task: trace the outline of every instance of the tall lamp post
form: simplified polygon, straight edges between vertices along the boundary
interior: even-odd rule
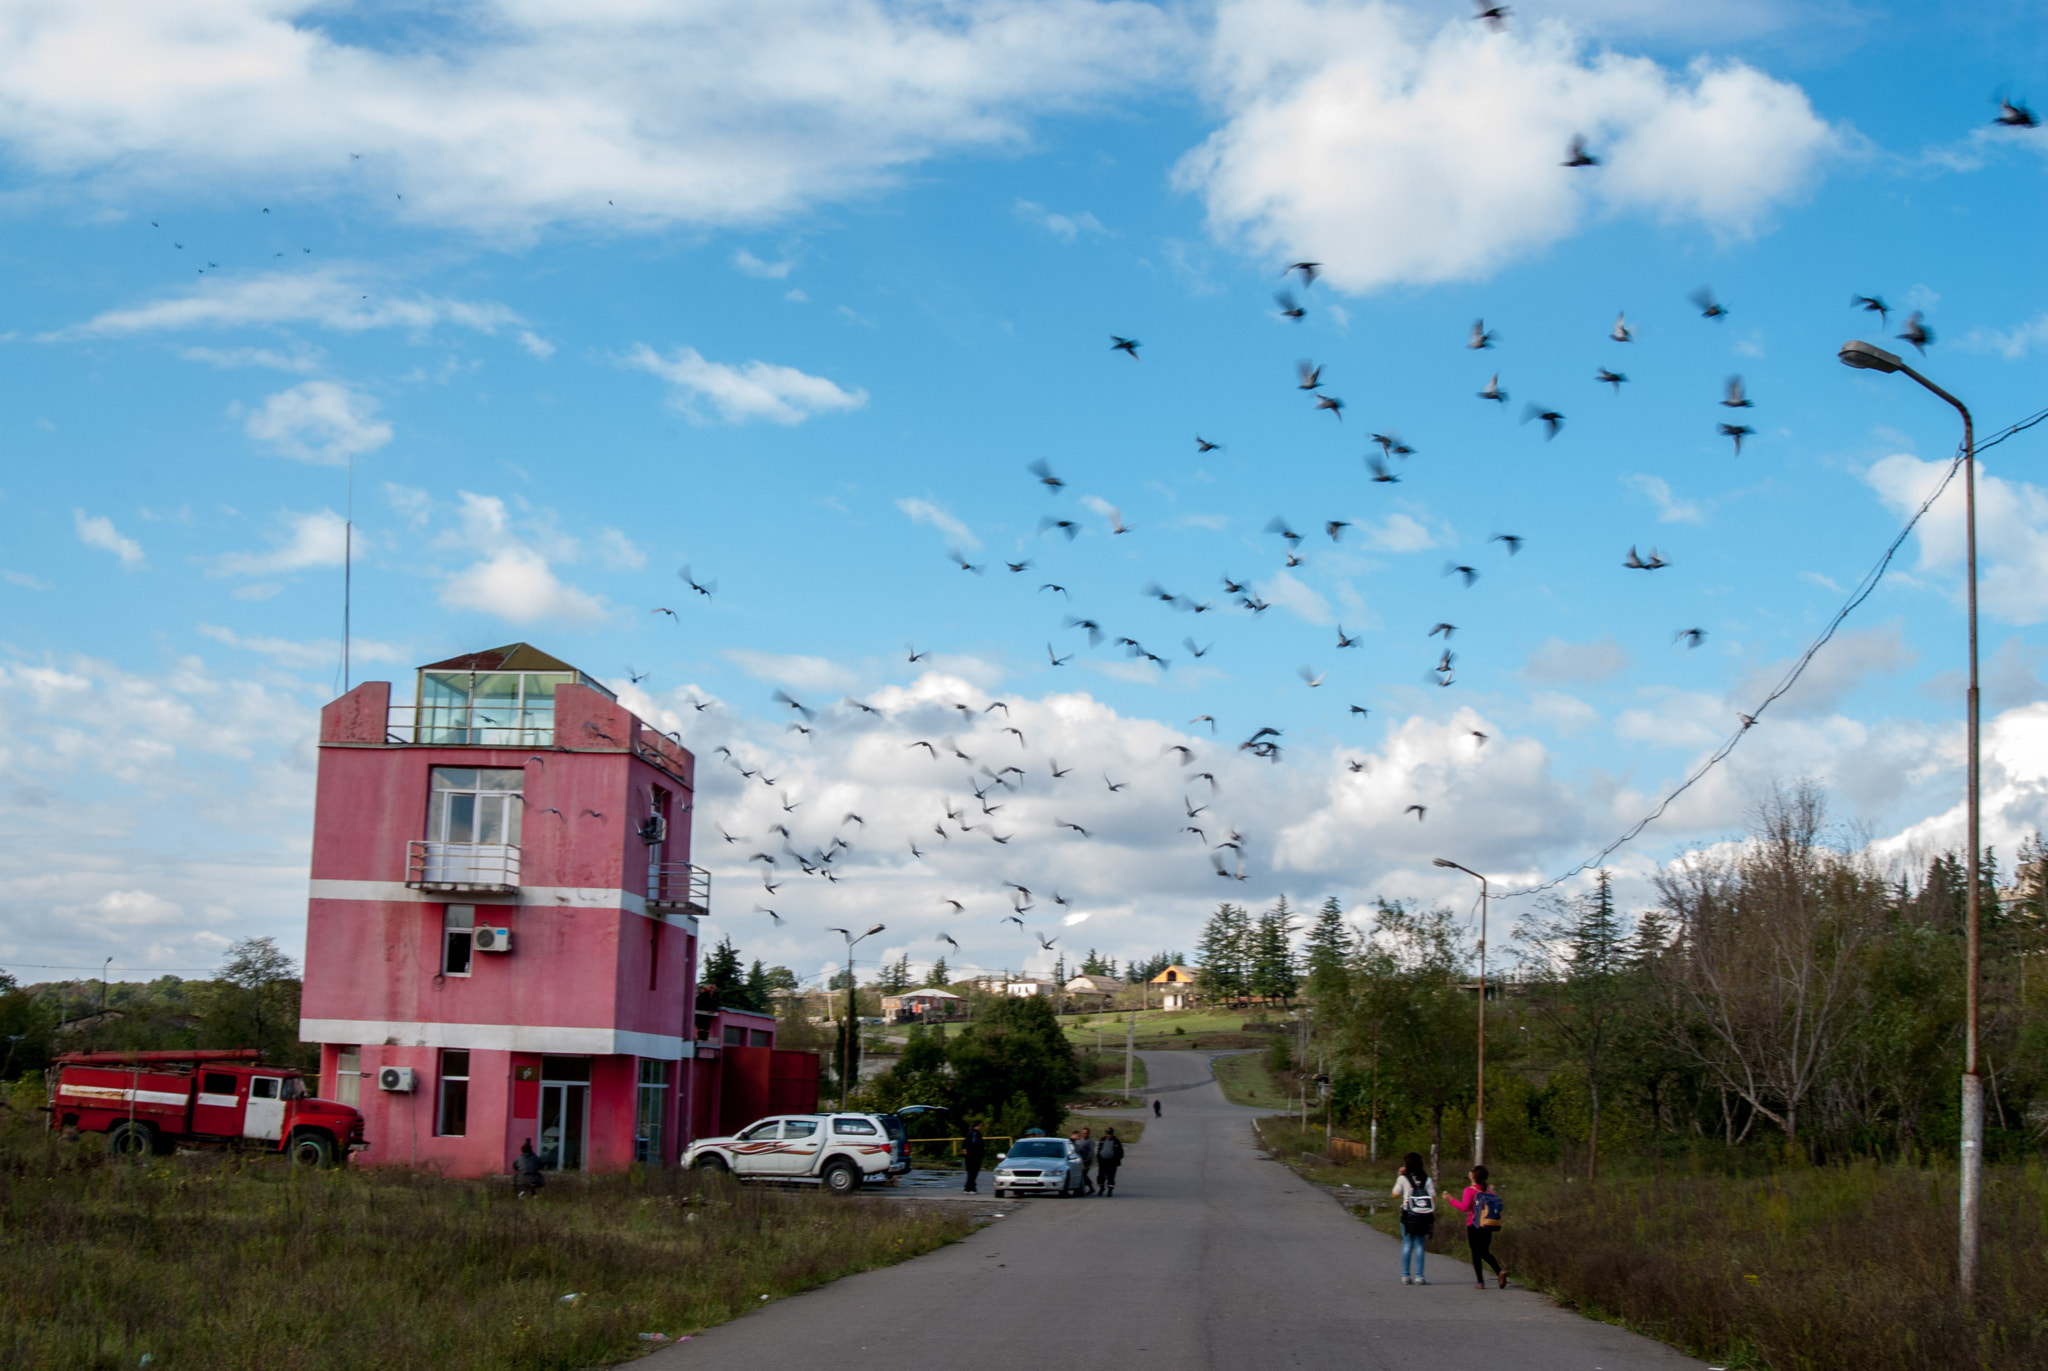
[[[1488,878],[1448,859],[1436,857],[1434,866],[1457,870],[1475,877],[1481,884],[1481,925],[1479,942],[1477,1071],[1476,1104],[1473,1143],[1473,1158],[1475,1166],[1484,1164],[1484,1081],[1486,1013],[1486,928],[1489,894]]]
[[[1965,405],[1894,354],[1866,342],[1851,340],[1841,347],[1838,360],[1853,368],[1905,375],[1956,409],[1963,420],[1966,523],[1966,570],[1968,638],[1966,850],[1966,1045],[1961,1100],[1959,1287],[1966,1303],[1974,1299],[1979,1250],[1979,1221],[1984,1119],[1982,1078],[1979,1073],[1980,863],[1980,761],[1976,527],[1974,485],[1974,432],[1972,416]]]
[[[844,1111],[848,1107],[851,1077],[857,1072],[858,1029],[857,1006],[857,988],[854,973],[853,949],[860,941],[884,930],[885,925],[877,924],[857,937],[846,928],[831,928],[827,930],[841,932],[847,943],[847,1004],[842,1045],[840,1110]]]

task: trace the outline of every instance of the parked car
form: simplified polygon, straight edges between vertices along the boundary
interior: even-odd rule
[[[1080,1154],[1066,1138],[1028,1137],[1017,1140],[998,1162],[994,1172],[994,1193],[997,1198],[1020,1194],[1049,1194],[1063,1197],[1080,1192],[1083,1185],[1083,1164]]]
[[[831,1113],[775,1116],[758,1121],[734,1135],[697,1140],[684,1154],[683,1166],[730,1173],[739,1179],[822,1185],[830,1193],[847,1196],[867,1184],[909,1171],[907,1136],[901,1120],[892,1114]]]

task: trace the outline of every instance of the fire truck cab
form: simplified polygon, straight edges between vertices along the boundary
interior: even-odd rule
[[[106,1133],[116,1153],[168,1155],[180,1146],[247,1147],[289,1153],[295,1161],[332,1166],[366,1145],[362,1115],[351,1106],[311,1098],[298,1069],[263,1065],[256,1049],[74,1053],[59,1055],[51,1082],[50,1123],[57,1130]]]

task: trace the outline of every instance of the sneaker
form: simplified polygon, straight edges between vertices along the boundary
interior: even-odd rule
[[[1428,1283],[1426,1278],[1417,1276],[1413,1283],[1419,1286],[1426,1286]]]
[[[1509,1286],[1508,1275],[1504,1269],[1498,1273],[1498,1287],[1504,1289]]]
[[[1413,1278],[1405,1274],[1401,1278],[1401,1283],[1405,1286],[1413,1283]]]

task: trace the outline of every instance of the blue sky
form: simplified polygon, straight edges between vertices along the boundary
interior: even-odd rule
[[[1957,440],[1953,414],[1905,381],[1841,369],[1835,347],[1878,327],[1849,297],[1872,293],[1935,330],[1925,366],[1994,430],[2043,406],[2048,317],[2037,248],[2045,135],[1992,127],[1996,94],[2037,101],[2048,41],[2027,6],[1529,4],[1493,35],[1454,5],[814,4],[696,5],[658,22],[627,6],[211,6],[204,26],[176,5],[16,12],[0,76],[7,279],[0,414],[8,435],[0,692],[12,850],[0,867],[0,961],[33,980],[47,967],[204,968],[237,936],[301,940],[316,708],[338,688],[339,521],[354,460],[356,679],[525,638],[610,681],[704,758],[697,852],[720,876],[712,933],[810,974],[832,960],[830,924],[878,918],[878,955],[1041,970],[1053,956],[1010,923],[1006,879],[1040,892],[1026,923],[1065,950],[1185,948],[1214,900],[1466,898],[1428,865],[1447,854],[1516,885],[1566,871],[1610,840],[1728,734],[1889,541]],[[1615,862],[1636,902],[1658,864],[1736,832],[1761,786],[1823,779],[1845,833],[1904,863],[1960,837],[1959,501],[1945,497],[1886,583],[1728,763]],[[2048,513],[2029,433],[1982,463],[1988,837],[2003,850],[2040,823]],[[713,749],[783,773],[809,807],[797,844],[853,834],[846,880],[765,890],[745,858],[782,811]],[[931,833],[980,766],[1025,766],[987,833]],[[1755,402],[1741,455],[1718,433],[1724,380],[1739,372]],[[1283,265],[1321,261],[1300,322],[1278,316]],[[1170,660],[1164,671],[1061,625],[1071,613]],[[1374,432],[1411,444],[1394,484],[1369,479]],[[1245,881],[1218,879],[1209,844],[1241,833]],[[787,732],[778,686],[822,710],[811,736]],[[1295,386],[1301,358],[1346,405],[1338,420]],[[1284,730],[1277,765],[1236,750],[1260,726]],[[977,759],[933,764],[911,741],[941,734]],[[1454,685],[1438,686],[1439,621],[1456,623]],[[1533,400],[1566,416],[1554,441],[1522,416]],[[1234,608],[1224,575],[1254,586],[1271,610]],[[1215,607],[1198,615],[1144,596],[1150,584]],[[1687,296],[1707,284],[1730,313],[1705,320]],[[1648,574],[1621,566],[1632,544],[1672,563]],[[1602,165],[1557,166],[1580,132]],[[1274,516],[1304,535],[1292,570]]]

